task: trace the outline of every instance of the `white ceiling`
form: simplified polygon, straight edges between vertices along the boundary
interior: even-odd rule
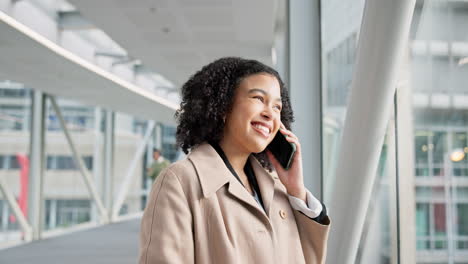
[[[28,36],[23,32],[21,27],[15,28],[2,15],[0,21],[0,56],[2,63],[0,63],[0,80],[12,80],[23,83],[27,86],[44,91],[50,94],[61,96],[65,98],[76,100],[89,105],[98,105],[105,108],[132,114],[139,117],[167,123],[174,124],[173,114],[177,106],[170,102],[114,76],[94,70],[96,67],[75,56],[65,57],[68,51],[55,45],[48,47],[43,43],[53,43],[40,36],[35,39]]]
[[[261,0],[252,1],[242,0],[160,0],[156,1],[142,0],[138,1],[120,0],[70,0],[85,17],[101,29],[128,52],[130,56],[142,60],[145,65],[169,79],[178,87],[182,84],[197,70],[214,59],[224,56],[239,56],[256,59],[271,65],[271,49],[274,39],[275,1]],[[26,32],[8,22],[9,18],[3,14],[0,20],[0,60],[7,63],[0,63],[0,80],[11,80],[23,83],[28,87],[41,90],[51,94],[79,101],[89,105],[95,105],[149,119],[171,124],[174,120],[173,115],[178,106],[97,67],[76,56],[65,56],[69,52],[43,37],[44,41],[32,38],[30,32]],[[46,45],[47,41],[54,44],[55,48]]]
[[[271,49],[274,38],[274,5],[276,1],[268,0],[151,0],[130,1],[126,0],[69,0],[81,13],[88,20],[106,33],[132,56],[142,60],[145,65],[169,79],[178,87],[182,84],[194,73],[204,65],[217,58],[224,56],[239,56],[256,59],[271,65]]]

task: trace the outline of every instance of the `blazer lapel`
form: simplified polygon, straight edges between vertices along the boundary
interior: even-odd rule
[[[273,202],[275,186],[275,178],[278,179],[275,172],[271,173],[271,174],[266,171],[255,157],[252,154],[249,159],[252,165],[260,190],[262,197],[263,202],[267,216],[270,218],[270,214],[272,202]]]
[[[199,179],[204,197],[206,198],[213,194],[227,183],[229,184],[228,191],[238,199],[256,209],[268,218],[268,215],[264,213],[269,210],[273,194],[273,180],[252,155],[249,159],[251,163],[259,184],[266,211],[264,211],[254,198],[236,178],[229,170],[222,159],[213,147],[207,143],[203,143],[193,149],[188,156],[195,168]],[[257,176],[263,172],[266,175]],[[267,179],[268,176],[271,180],[271,181]]]

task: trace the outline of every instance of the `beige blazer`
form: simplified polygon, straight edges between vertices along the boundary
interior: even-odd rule
[[[285,263],[289,264],[302,263],[325,263],[326,246],[330,225],[321,225],[291,207],[286,190],[275,172],[269,174],[252,155],[249,158],[258,181],[266,212],[261,207],[228,169],[222,159],[211,145],[204,143],[193,149],[186,159],[176,162],[161,172],[154,184],[143,217],[141,225],[139,264],[171,263],[225,264],[236,263],[242,264]]]

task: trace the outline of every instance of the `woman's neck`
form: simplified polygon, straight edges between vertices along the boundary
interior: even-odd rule
[[[238,147],[236,147],[236,144],[231,143],[226,140],[220,140],[219,145],[223,151],[229,161],[231,165],[238,175],[244,175],[244,168],[248,158],[250,154],[244,150],[243,150]]]

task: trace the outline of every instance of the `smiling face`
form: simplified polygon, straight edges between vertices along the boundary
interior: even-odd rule
[[[276,77],[268,74],[256,74],[244,78],[236,89],[233,104],[231,111],[227,114],[225,124],[222,142],[230,147],[235,148],[242,152],[249,153],[258,153],[263,151],[273,139],[280,126],[280,115],[282,107],[280,85]]]

